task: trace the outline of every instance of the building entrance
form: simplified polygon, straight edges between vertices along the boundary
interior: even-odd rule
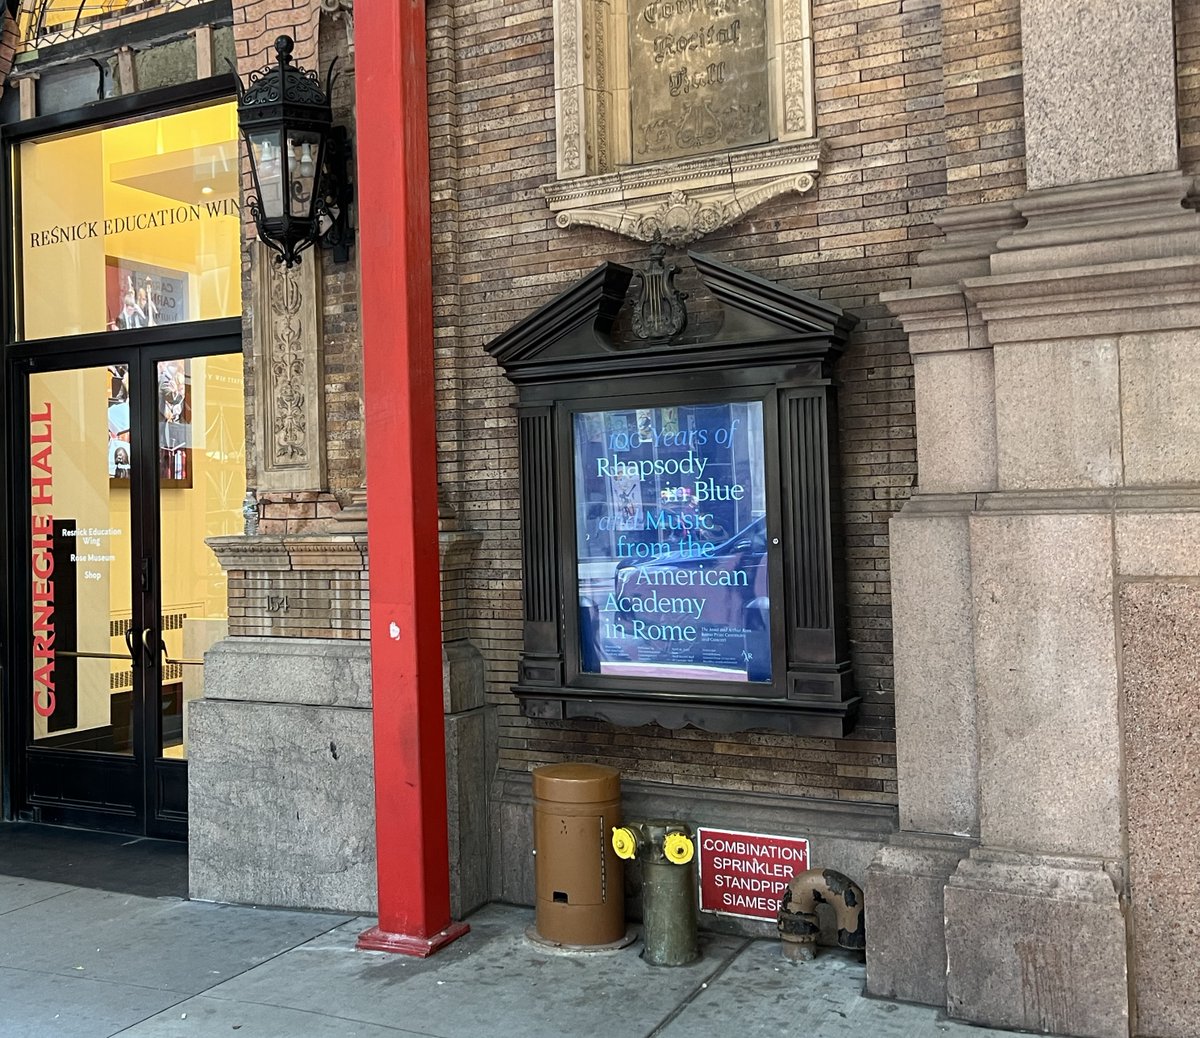
[[[226,81],[121,98],[0,128],[0,151],[11,176],[11,252],[3,257],[13,291],[0,296],[5,341],[7,582],[4,665],[4,811],[8,817],[173,838],[186,836],[188,709],[203,689],[203,653],[226,632],[226,578],[204,539],[243,532],[246,462],[240,313],[241,251],[236,116]]]
[[[242,360],[240,353],[204,353],[198,343],[88,351],[59,366],[40,359],[18,365],[25,390],[28,508],[24,552],[24,648],[13,683],[23,739],[19,814],[36,820],[168,837],[186,836],[188,705],[203,689],[203,652],[226,633],[227,609],[224,576],[204,538],[241,531],[245,477]],[[218,339],[208,349],[229,348]]]

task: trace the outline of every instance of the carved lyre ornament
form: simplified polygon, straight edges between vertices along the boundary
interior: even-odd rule
[[[634,302],[631,321],[634,332],[639,338],[654,343],[668,341],[681,333],[687,324],[686,294],[674,286],[674,280],[679,270],[678,265],[665,263],[666,246],[657,240],[651,247],[650,259],[646,270],[634,272],[637,294]]]

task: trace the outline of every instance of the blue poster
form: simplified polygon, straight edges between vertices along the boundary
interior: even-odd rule
[[[772,681],[762,402],[750,401],[577,413],[574,417],[574,443],[578,596],[582,671],[604,675],[708,681]]]

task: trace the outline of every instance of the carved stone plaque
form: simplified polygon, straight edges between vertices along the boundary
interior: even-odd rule
[[[767,18],[767,0],[629,0],[630,82],[633,161],[650,162],[763,143],[769,140]]]

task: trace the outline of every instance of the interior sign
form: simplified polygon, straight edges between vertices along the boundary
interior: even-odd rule
[[[786,887],[795,875],[809,868],[809,845],[807,839],[704,828],[698,830],[699,910],[712,913],[773,921],[777,919],[781,900]]]

